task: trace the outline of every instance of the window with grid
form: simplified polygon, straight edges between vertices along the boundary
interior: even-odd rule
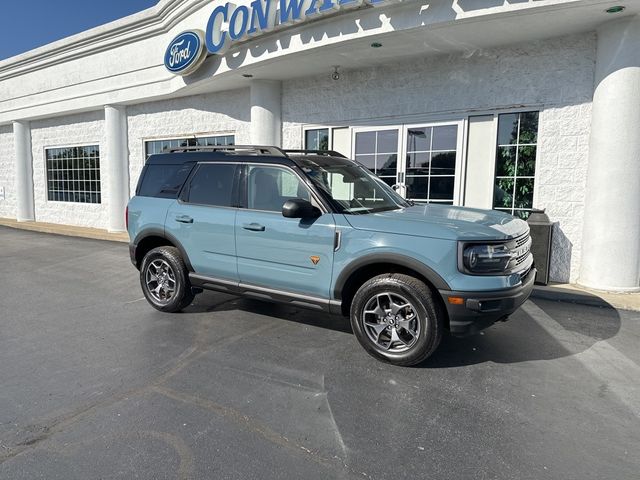
[[[386,183],[391,186],[396,185],[396,174],[398,154],[398,149],[399,133],[398,129],[390,129],[388,130],[377,130],[357,132],[355,136],[355,159],[360,163],[382,179]]]
[[[48,201],[101,204],[100,165],[100,153],[98,145],[61,148],[49,148],[45,149]]]
[[[329,150],[329,128],[324,128],[322,129],[316,129],[306,130],[305,135],[305,149],[310,150]]]
[[[524,113],[504,114],[499,116],[498,131],[498,140],[494,194],[494,208],[525,219],[529,217],[533,204],[533,197],[535,182],[539,117],[539,112],[522,112]]]
[[[166,152],[172,149],[184,147],[209,146],[216,146],[235,145],[235,135],[220,135],[194,138],[196,137],[176,139],[154,140],[145,142],[145,150],[146,158],[153,154]]]
[[[406,183],[408,199],[423,202],[453,204],[456,169],[458,134],[458,125],[442,125],[438,126],[412,127],[407,129]]]

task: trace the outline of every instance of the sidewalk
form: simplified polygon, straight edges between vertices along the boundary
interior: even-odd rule
[[[17,229],[69,236],[129,243],[129,238],[127,233],[111,233],[105,230],[92,228],[79,227],[39,222],[18,222],[14,219],[0,218],[0,226],[4,226]]]
[[[572,284],[552,284],[548,286],[536,286],[532,294],[532,298],[537,298],[556,301],[560,301],[600,307],[613,307],[617,309],[636,311],[640,311],[640,293],[613,293],[594,290]]]
[[[596,291],[569,284],[552,284],[548,286],[536,286],[531,297],[536,298],[609,308],[612,307],[624,310],[640,311],[640,293],[621,294]],[[0,226],[5,226],[13,228],[53,234],[129,243],[128,233],[110,233],[105,230],[91,228],[77,227],[39,222],[18,222],[12,219],[0,218]]]

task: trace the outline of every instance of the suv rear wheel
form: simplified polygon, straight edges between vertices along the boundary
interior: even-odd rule
[[[358,340],[368,353],[379,359],[396,365],[407,366],[419,364],[432,355],[440,344],[443,327],[443,315],[434,300],[432,291],[425,283],[408,275],[396,274],[389,274],[376,277],[366,282],[357,292],[351,305],[351,326]]]
[[[148,302],[159,311],[172,313],[180,311],[192,303],[194,297],[189,280],[187,268],[177,248],[173,247],[163,246],[154,249],[147,253],[143,260],[140,272],[140,279],[143,292]]]

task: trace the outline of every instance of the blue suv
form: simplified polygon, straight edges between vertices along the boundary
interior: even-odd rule
[[[445,330],[455,335],[468,335],[505,319],[529,298],[535,278],[528,223],[503,213],[439,205],[412,204],[398,195],[393,189],[361,165],[334,152],[286,151],[273,147],[227,146],[186,149],[151,156],[143,169],[134,198],[129,203],[127,213],[131,260],[139,271],[144,295],[153,307],[166,313],[183,310],[205,289],[274,301],[350,317],[352,328],[361,345],[374,357],[398,365],[412,365],[422,362],[435,351]]]

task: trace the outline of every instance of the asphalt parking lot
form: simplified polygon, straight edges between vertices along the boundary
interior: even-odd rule
[[[640,313],[538,300],[528,302],[508,323],[497,325],[482,335],[463,339],[446,338],[436,355],[420,368],[397,368],[374,361],[359,347],[345,319],[213,293],[201,294],[185,313],[171,316],[154,311],[142,298],[135,269],[130,264],[126,245],[0,228],[0,479],[193,479],[325,479],[329,478],[412,479],[638,479],[640,472]]]

